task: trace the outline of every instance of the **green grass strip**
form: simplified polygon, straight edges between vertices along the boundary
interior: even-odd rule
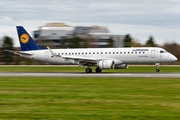
[[[180,79],[160,78],[92,78],[58,78],[22,77],[0,77],[0,119],[5,120],[29,120],[33,119],[60,120],[118,120],[122,119],[131,120],[159,120],[163,119],[168,120],[180,120]]]

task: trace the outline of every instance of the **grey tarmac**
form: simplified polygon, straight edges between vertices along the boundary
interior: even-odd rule
[[[180,73],[80,73],[82,72],[76,73],[61,73],[63,72],[59,73],[55,72],[56,73],[51,73],[47,72],[49,73],[33,72],[35,73],[31,72],[0,72],[0,76],[10,76],[27,77],[85,77],[83,78],[91,77],[102,78],[106,77],[117,78],[125,77],[123,78],[180,78]]]

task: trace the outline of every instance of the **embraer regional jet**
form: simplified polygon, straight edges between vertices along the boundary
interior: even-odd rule
[[[156,63],[156,72],[160,72],[159,67],[160,63],[167,62],[173,62],[177,60],[175,56],[168,52],[164,49],[156,47],[143,47],[121,48],[86,48],[80,49],[82,48],[76,49],[50,49],[49,47],[45,48],[42,47],[36,44],[36,43],[32,38],[22,26],[16,26],[19,39],[21,48],[21,51],[13,53],[23,57],[39,61],[49,62],[47,63],[66,65],[75,64],[84,66],[88,66],[85,70],[86,73],[91,73],[92,71],[91,67],[96,65],[96,70],[95,68],[96,73],[101,73],[103,68],[104,69],[124,69],[128,68],[128,64],[139,63]]]

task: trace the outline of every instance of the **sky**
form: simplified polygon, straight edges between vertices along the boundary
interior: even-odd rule
[[[171,43],[175,42],[179,44],[180,42],[180,0],[38,0],[0,0],[0,40],[5,36],[13,37],[14,42],[14,46],[18,47],[19,45],[17,34],[15,26],[24,26],[27,31],[32,35],[33,31],[38,29],[39,26],[43,26],[48,23],[55,22],[62,22],[68,25],[73,26],[87,26],[98,25],[107,27],[111,33],[116,34],[122,35],[129,34],[138,42],[144,44],[148,40],[149,36],[153,36],[156,44],[162,45],[165,43]]]

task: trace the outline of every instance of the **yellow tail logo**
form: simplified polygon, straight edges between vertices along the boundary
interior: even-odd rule
[[[28,34],[25,33],[20,36],[20,41],[24,44],[25,44],[29,41],[29,37]]]

